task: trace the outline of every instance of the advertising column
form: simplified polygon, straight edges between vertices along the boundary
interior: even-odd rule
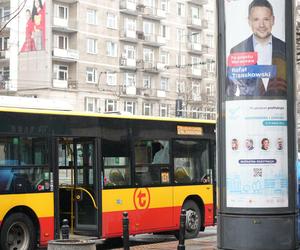
[[[296,203],[295,144],[295,93],[293,73],[293,6],[292,1],[278,0],[218,0],[219,32],[219,88],[219,102],[218,106],[220,117],[218,124],[218,188],[219,192],[218,209],[218,248],[223,249],[259,249],[263,250],[274,249],[296,249],[296,227],[297,207]]]

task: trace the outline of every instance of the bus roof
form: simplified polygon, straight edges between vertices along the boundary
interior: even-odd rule
[[[159,121],[182,122],[197,123],[216,124],[215,120],[196,119],[186,118],[176,118],[164,117],[148,116],[121,114],[110,113],[108,114],[101,113],[83,112],[70,111],[52,110],[40,109],[18,108],[4,107],[0,107],[0,112],[12,112],[21,113],[36,114],[55,115],[76,116],[87,117],[110,118],[121,119],[144,120]]]

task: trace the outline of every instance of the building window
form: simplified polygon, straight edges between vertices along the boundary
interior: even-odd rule
[[[126,18],[125,21],[125,31],[134,31],[135,33],[136,29],[136,20],[128,18]]]
[[[109,41],[108,43],[107,41],[107,56],[113,57],[117,57],[117,44],[114,42]]]
[[[68,18],[68,8],[67,6],[57,5],[55,3],[54,10],[54,16],[60,19],[62,19],[67,20]]]
[[[213,23],[215,18],[214,13],[214,11],[212,10],[206,10],[206,17],[208,21]]]
[[[6,37],[0,37],[0,51],[3,51],[8,50],[8,39],[10,38]]]
[[[199,114],[200,112],[198,107],[192,107],[191,112],[192,110],[192,118],[195,119],[199,118]]]
[[[155,28],[154,23],[145,21],[143,23],[143,31],[145,35],[154,35],[155,33]]]
[[[135,102],[131,101],[125,101],[124,104],[124,111],[134,115],[135,113]]]
[[[109,72],[105,75],[107,75],[107,85],[115,85],[117,84],[116,77],[116,73],[113,73]]]
[[[192,65],[192,70],[201,69],[201,58],[199,57],[191,57]]]
[[[166,104],[160,104],[160,116],[163,117],[167,117],[168,115],[168,111],[169,113],[168,109],[168,105]]]
[[[214,48],[214,39],[213,35],[209,34],[207,35],[206,36],[207,46],[210,48]]]
[[[160,89],[163,90],[167,91],[168,89],[168,78],[162,77],[160,81]]]
[[[200,84],[199,82],[192,82],[192,94],[193,100],[200,100],[201,93]]]
[[[206,66],[207,64],[207,68],[208,72],[213,73],[215,73],[215,62],[212,60],[208,60]]]
[[[143,76],[143,87],[146,88],[150,89],[151,87],[151,76],[150,75],[147,75]]]
[[[86,82],[91,83],[96,83],[97,79],[97,70],[96,68],[88,67],[86,69]]]
[[[176,92],[179,93],[184,93],[185,91],[185,83],[186,82],[182,81],[177,80],[176,85]]]
[[[68,48],[68,37],[63,35],[54,35],[54,45],[55,47],[60,49],[67,50]]]
[[[185,15],[185,7],[184,3],[177,3],[177,15],[181,17],[184,17]]]
[[[10,8],[8,7],[3,7],[5,8],[0,8],[0,22],[4,22],[9,20],[11,16],[10,15]]]
[[[93,9],[87,9],[87,24],[96,25],[97,25],[97,11]]]
[[[200,44],[201,43],[201,39],[199,38],[201,38],[199,33],[191,33],[189,37],[190,37],[191,42],[194,44]]]
[[[67,81],[68,77],[68,66],[64,65],[60,65],[54,64],[53,67],[53,75],[55,80],[58,80]]]
[[[186,37],[185,34],[185,30],[180,28],[177,28],[176,31],[176,38],[177,42],[182,42],[184,41]]]
[[[97,41],[96,39],[88,38],[87,41],[87,53],[93,54],[97,54],[98,50],[97,49]]]
[[[169,39],[170,35],[170,31],[169,27],[165,25],[161,25],[160,28],[160,33],[163,38]]]
[[[125,81],[124,85],[128,87],[129,86],[135,86],[136,82],[136,75],[133,73],[125,73]]]
[[[124,53],[122,55],[123,58],[130,59],[134,60],[135,58],[135,47],[130,45],[124,45]]]
[[[90,112],[100,112],[100,100],[97,98],[90,97],[86,97],[85,100],[85,111]]]
[[[143,103],[143,115],[149,116],[152,115],[152,105],[149,103]]]
[[[6,82],[7,81],[9,80],[10,72],[10,68],[8,67],[2,67],[4,68],[0,68],[0,74]]]
[[[164,11],[168,12],[169,10],[169,0],[161,0],[161,9]]]
[[[153,0],[144,0],[144,4],[145,6],[154,8],[155,6],[155,1]]]
[[[178,54],[177,53],[176,60],[176,65],[185,65],[185,61],[187,61],[185,59],[185,55],[181,54],[182,55]]]
[[[160,61],[162,64],[169,65],[169,53],[165,51],[162,51],[160,55]]]
[[[191,7],[192,17],[194,19],[200,19],[200,8],[195,7]]]
[[[143,54],[143,58],[144,62],[153,63],[154,57],[154,53],[153,49],[145,48],[144,47]]]
[[[107,15],[107,28],[116,29],[117,25],[117,18],[115,14],[113,13],[108,12]]]
[[[208,83],[207,85],[206,83],[206,95],[209,96],[214,96],[214,85],[212,83]]]
[[[116,100],[106,99],[105,102],[105,112],[116,112],[117,110],[117,102]]]

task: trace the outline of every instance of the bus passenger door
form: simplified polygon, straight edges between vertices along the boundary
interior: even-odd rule
[[[98,210],[97,193],[98,191],[96,177],[95,154],[95,139],[81,139],[79,140],[74,140],[74,154],[75,176],[74,198],[75,204],[75,225],[74,232],[80,234],[97,235],[98,215]]]

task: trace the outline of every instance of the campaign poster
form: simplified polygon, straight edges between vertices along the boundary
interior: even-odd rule
[[[255,98],[274,98],[285,98],[287,94],[286,59],[285,26],[285,0],[224,0],[225,6],[226,36],[226,84],[225,88],[226,96],[230,98],[237,98],[241,99],[250,97]]]
[[[226,169],[226,206],[233,208],[280,208],[289,206],[288,193],[288,172],[287,99],[287,80],[285,30],[285,0],[224,0],[226,28],[225,32],[226,54],[226,79],[224,89],[225,113]]]
[[[45,18],[46,8],[45,0],[32,0],[23,2],[22,10],[19,15],[19,53],[34,51],[45,50],[46,34]]]
[[[287,138],[287,105],[286,100],[277,100],[277,102],[266,100],[253,100],[247,101],[240,100],[226,102],[226,112],[227,110],[226,124],[230,129],[226,130],[226,184],[227,207],[261,208],[278,207],[288,207],[288,170],[287,147],[288,143]]]

